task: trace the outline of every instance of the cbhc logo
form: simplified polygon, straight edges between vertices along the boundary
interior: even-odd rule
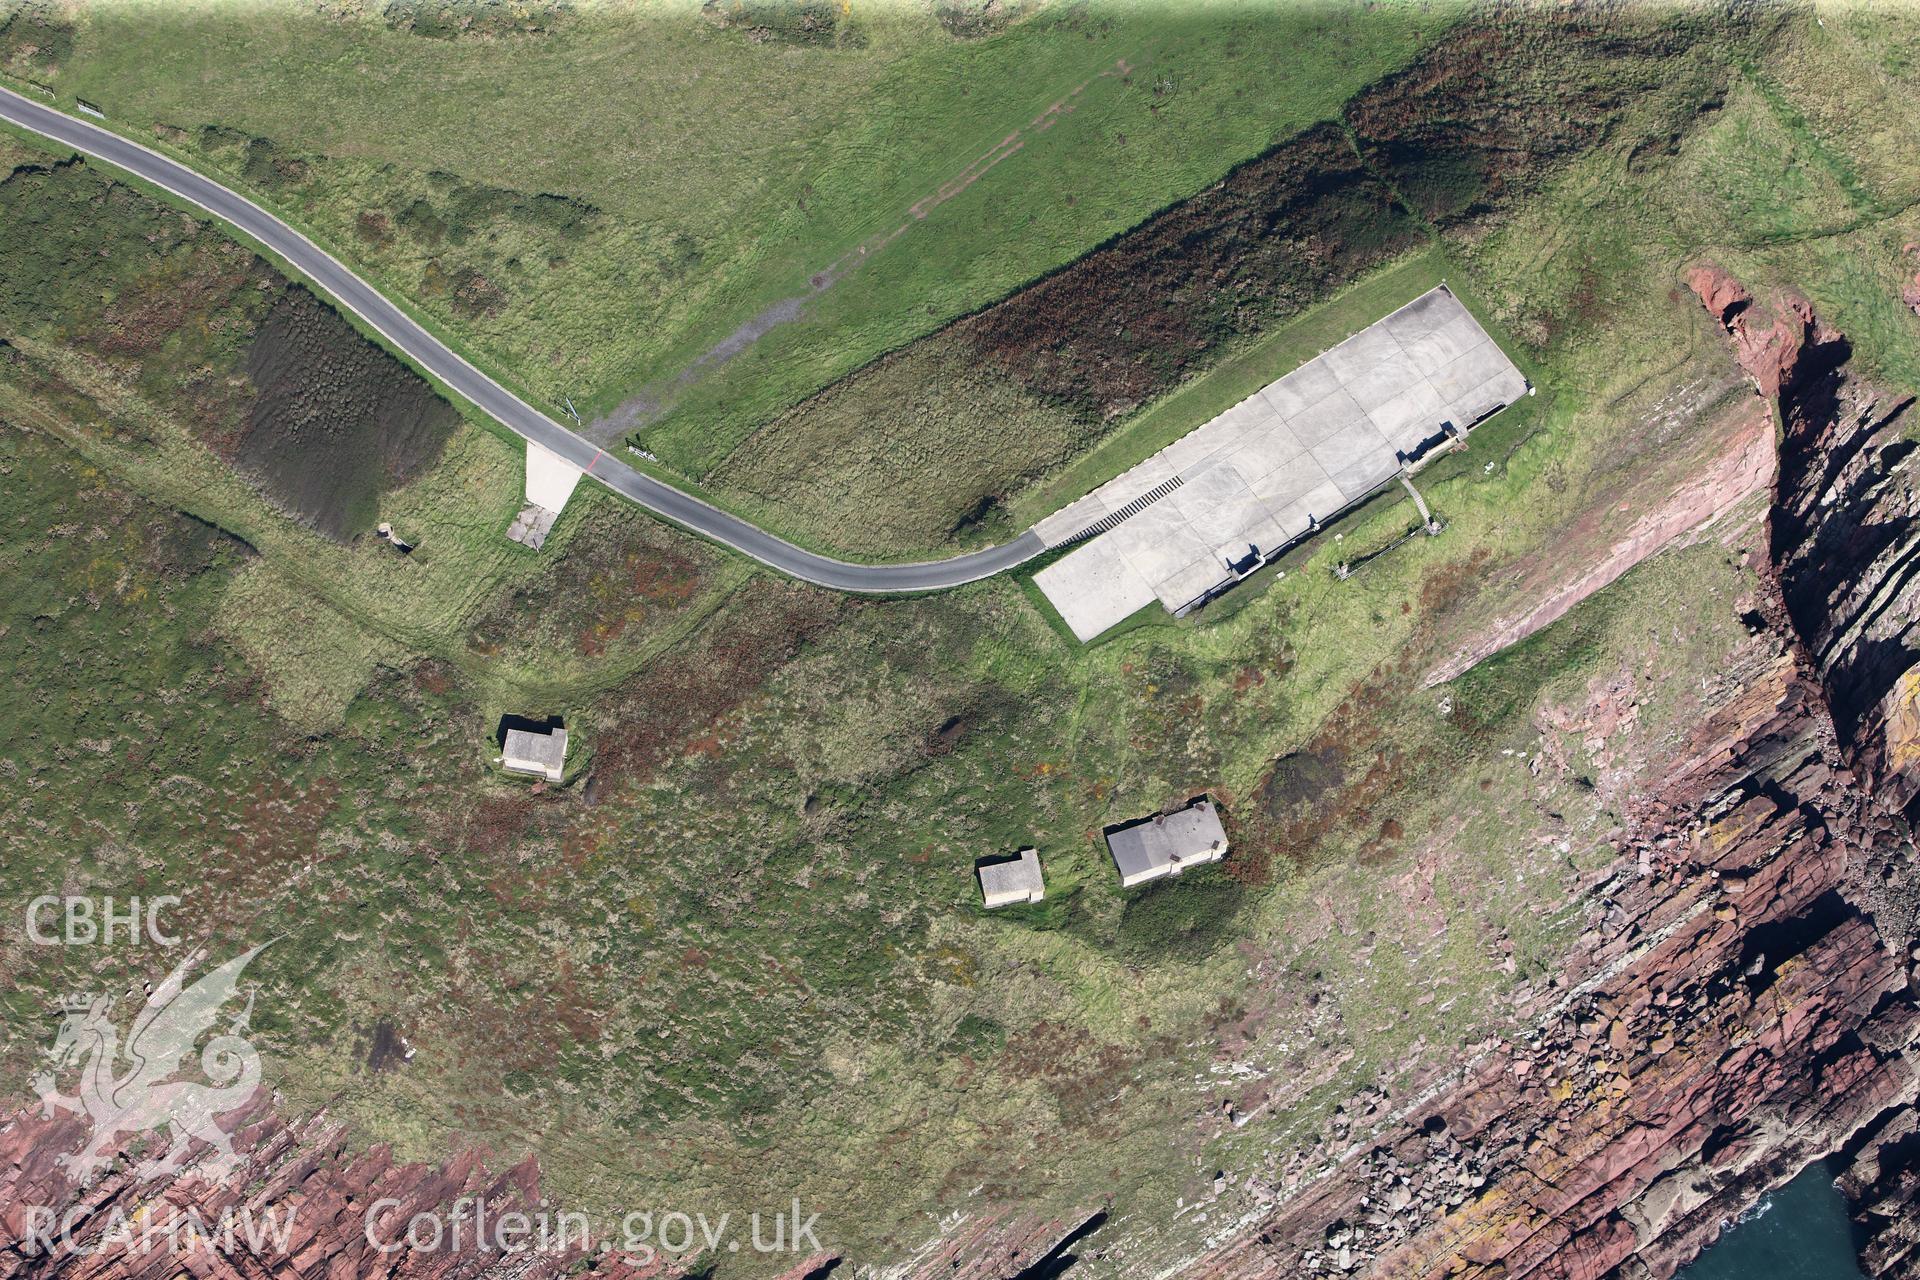
[[[129,945],[142,945],[144,941],[163,947],[174,947],[181,941],[180,936],[165,932],[159,920],[163,909],[181,904],[178,895],[164,895],[144,900],[135,895],[119,906],[111,895],[97,900],[83,896],[41,895],[27,905],[27,937],[36,945],[80,945],[98,942],[111,945],[119,933]]]

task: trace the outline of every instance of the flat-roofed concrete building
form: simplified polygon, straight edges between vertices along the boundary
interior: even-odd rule
[[[1131,886],[1161,877],[1180,874],[1190,866],[1220,861],[1228,851],[1228,840],[1217,811],[1208,797],[1200,797],[1181,809],[1106,829],[1106,840],[1124,886]]]
[[[1423,460],[1529,390],[1526,379],[1455,296],[1442,285],[1362,330],[1034,527],[1050,548],[1081,544],[1033,578],[1081,642],[1088,641],[1155,600],[1177,616],[1210,599]]]
[[[556,728],[543,732],[515,728],[507,730],[503,744],[502,767],[511,772],[544,777],[548,781],[557,783],[563,780],[567,738],[566,728]]]
[[[1013,858],[980,865],[977,870],[985,907],[992,908],[1023,903],[1036,903],[1044,899],[1044,885],[1042,872],[1036,849],[1026,848]]]

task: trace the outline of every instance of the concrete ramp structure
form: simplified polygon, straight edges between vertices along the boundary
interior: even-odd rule
[[[512,540],[538,550],[585,472],[537,443],[528,440],[526,451],[525,505],[510,526],[507,535]]]
[[[1526,379],[1444,284],[1362,330],[1036,526],[1048,547],[1081,546],[1035,575],[1035,582],[1084,644],[1154,600],[1179,617],[1250,574],[1331,519],[1412,469],[1529,390]]]

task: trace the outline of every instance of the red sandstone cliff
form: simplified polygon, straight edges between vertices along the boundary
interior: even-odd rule
[[[380,1229],[394,1223],[397,1235],[416,1214],[450,1216],[456,1203],[482,1204],[493,1221],[510,1212],[538,1211],[538,1170],[531,1159],[497,1174],[470,1153],[439,1167],[395,1163],[384,1146],[359,1154],[347,1147],[342,1129],[323,1114],[292,1125],[280,1119],[264,1089],[249,1108],[224,1120],[243,1163],[236,1177],[198,1178],[194,1165],[158,1186],[138,1186],[124,1161],[117,1161],[95,1184],[82,1187],[60,1167],[59,1155],[79,1149],[87,1135],[87,1121],[68,1113],[22,1112],[0,1128],[0,1277],[106,1277],[169,1280],[184,1273],[197,1277],[512,1277],[533,1280],[565,1274],[588,1252],[578,1244],[518,1254],[481,1247],[468,1232],[461,1247],[381,1249],[391,1241]],[[617,1280],[639,1280],[669,1272],[657,1262],[602,1255],[596,1273]],[[383,1200],[398,1202],[381,1208],[369,1232],[369,1213]]]
[[[1761,300],[1718,268],[1699,268],[1688,279],[1761,392],[1777,405],[1782,431],[1757,644],[1738,700],[1699,728],[1661,790],[1638,803],[1611,877],[1597,890],[1585,933],[1531,1039],[1499,1046],[1403,1126],[1374,1137],[1332,1176],[1273,1206],[1267,1217],[1188,1269],[1190,1277],[1374,1276],[1578,1280],[1667,1278],[1765,1191],[1829,1154],[1850,1163],[1843,1183],[1872,1239],[1862,1260],[1872,1275],[1911,1276],[1920,1260],[1920,1020],[1909,963],[1917,891],[1909,814],[1920,786],[1920,558],[1920,490],[1906,465],[1908,398],[1886,396],[1847,374],[1845,341],[1790,292]]]
[[[246,1109],[222,1119],[242,1164],[236,1172],[215,1178],[198,1176],[209,1150],[175,1176],[142,1186],[121,1158],[94,1184],[82,1186],[63,1170],[59,1157],[79,1149],[89,1134],[86,1120],[66,1112],[22,1111],[0,1122],[0,1280],[30,1277],[66,1280],[287,1280],[291,1277],[362,1280],[538,1280],[585,1273],[608,1280],[663,1280],[702,1273],[709,1259],[696,1252],[620,1252],[584,1239],[584,1219],[567,1219],[540,1195],[538,1165],[530,1158],[502,1171],[491,1171],[477,1153],[465,1153],[439,1166],[397,1163],[384,1145],[362,1152],[350,1147],[343,1127],[324,1114],[289,1124],[264,1088]],[[1041,1262],[1101,1215],[1093,1211],[1067,1220],[1012,1214],[978,1214],[912,1263],[916,1274],[951,1280],[999,1280]],[[773,1280],[820,1280],[841,1261],[831,1253],[800,1256]],[[399,1248],[415,1216],[446,1231],[436,1248],[423,1227],[418,1241]],[[527,1234],[501,1236],[498,1225],[517,1212],[530,1220]],[[135,1155],[129,1140],[115,1154]]]
[[[1913,946],[1919,889],[1910,820],[1920,802],[1920,487],[1908,466],[1910,397],[1887,395],[1847,372],[1848,344],[1792,291],[1757,297],[1722,270],[1703,266],[1688,277],[1780,428],[1756,617],[1737,698],[1701,724],[1668,764],[1664,785],[1635,804],[1613,868],[1592,891],[1586,932],[1550,990],[1538,994],[1533,1034],[1494,1047],[1398,1125],[1368,1126],[1405,1109],[1408,1098],[1364,1097],[1336,1121],[1328,1145],[1350,1151],[1332,1175],[1273,1193],[1267,1210],[1183,1272],[1198,1280],[1335,1275],[1493,1280],[1640,1280],[1669,1277],[1762,1195],[1822,1157],[1835,1156],[1868,1241],[1861,1263],[1873,1277],[1920,1276],[1920,948]],[[1707,514],[1678,503],[1669,532],[1616,557],[1631,564]],[[1620,573],[1608,562],[1587,571],[1602,584]]]
[[[1532,1039],[1500,1046],[1398,1132],[1379,1136],[1341,1170],[1189,1270],[1193,1277],[1368,1275],[1381,1277],[1578,1278],[1667,1276],[1764,1190],[1787,1179],[1889,1109],[1913,1103],[1920,1077],[1912,1042],[1920,1025],[1902,965],[1852,899],[1873,845],[1904,843],[1903,828],[1865,798],[1840,756],[1815,675],[1784,642],[1751,678],[1745,696],[1698,732],[1667,786],[1639,804],[1615,870],[1596,895],[1582,942]]]

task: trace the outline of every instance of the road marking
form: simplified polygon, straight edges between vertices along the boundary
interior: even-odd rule
[[[594,467],[601,458],[605,456],[605,449],[600,449],[585,468],[585,474],[591,474]]]

